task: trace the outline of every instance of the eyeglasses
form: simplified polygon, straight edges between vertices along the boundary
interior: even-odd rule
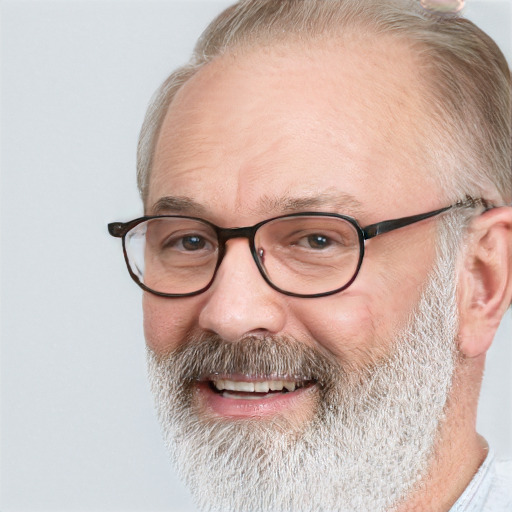
[[[352,217],[332,213],[304,212],[280,216],[263,221],[250,227],[221,228],[203,219],[178,215],[146,216],[125,223],[115,222],[108,225],[110,234],[123,240],[124,257],[131,277],[144,290],[163,297],[183,297],[197,295],[207,290],[211,285],[226,253],[226,243],[233,238],[247,238],[252,256],[264,280],[274,289],[286,295],[298,297],[311,298],[335,294],[349,287],[358,275],[364,256],[365,241],[380,235],[441,214],[456,207],[472,208],[480,205],[487,208],[486,200],[467,197],[464,201],[427,213],[385,221],[363,227]]]

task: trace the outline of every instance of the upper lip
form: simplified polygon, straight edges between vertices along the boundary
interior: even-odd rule
[[[302,382],[304,383],[317,380],[309,376],[301,376],[285,374],[270,374],[266,375],[262,374],[257,374],[251,375],[240,373],[212,373],[207,375],[201,376],[198,380],[203,382],[207,381],[226,380],[230,380],[240,382],[252,382],[275,381],[281,380],[286,381]]]

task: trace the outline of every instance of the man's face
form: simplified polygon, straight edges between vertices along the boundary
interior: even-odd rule
[[[306,211],[331,212],[352,215],[363,226],[387,219],[416,214],[443,206],[423,166],[420,135],[425,128],[419,122],[423,101],[412,56],[404,49],[384,40],[377,47],[354,41],[341,48],[322,42],[313,51],[294,46],[220,58],[197,73],[178,93],[168,112],[157,145],[146,205],[147,214],[178,214],[200,217],[223,227],[249,226],[278,215]],[[171,299],[144,294],[144,320],[146,340],[152,357],[161,362],[190,345],[194,347],[187,356],[202,359],[202,341],[210,354],[218,348],[225,359],[235,358],[229,347],[236,346],[238,358],[248,344],[251,373],[245,367],[228,375],[213,367],[195,382],[185,384],[183,403],[206,430],[216,425],[241,433],[247,428],[271,442],[268,434],[277,428],[295,439],[326,414],[340,398],[340,382],[311,382],[293,392],[245,394],[239,386],[263,382],[298,381],[304,376],[269,371],[273,343],[282,347],[275,353],[284,359],[298,345],[304,366],[314,358],[320,376],[346,373],[345,388],[355,390],[358,372],[363,374],[393,353],[410,318],[435,260],[435,222],[428,221],[375,238],[366,244],[363,266],[355,282],[340,294],[312,299],[288,297],[270,288],[259,274],[245,238],[231,240],[212,287],[199,296]],[[237,389],[219,394],[211,384],[216,372]],[[256,371],[260,350],[266,373]],[[325,388],[337,389],[330,396]]]
[[[146,207],[147,214],[181,214],[201,217],[222,227],[248,226],[275,216],[300,211],[322,211],[352,215],[364,226],[382,220],[416,214],[444,206],[418,162],[414,126],[422,100],[410,56],[399,48],[384,48],[376,55],[376,48],[342,52],[327,47],[304,55],[298,50],[262,51],[238,58],[225,57],[200,71],[179,93],[170,108],[158,142]],[[189,335],[211,332],[233,343],[248,335],[290,335],[312,346],[320,346],[340,360],[364,365],[370,353],[387,353],[392,332],[404,321],[416,301],[433,260],[435,222],[426,222],[381,236],[366,244],[365,260],[356,281],[342,293],[318,299],[292,298],[272,290],[262,279],[251,256],[246,238],[231,240],[212,288],[199,296],[172,300],[144,294],[145,335],[149,347],[161,355],[178,348]],[[154,207],[162,197],[188,198],[193,205],[181,204],[158,211]],[[283,405],[282,414],[293,414],[293,409]],[[224,414],[205,407],[204,414]]]

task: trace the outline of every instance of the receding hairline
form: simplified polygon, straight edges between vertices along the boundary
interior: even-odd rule
[[[419,126],[429,124],[422,121],[421,115],[426,115],[429,92],[421,76],[423,66],[418,53],[411,42],[405,38],[383,33],[375,32],[375,37],[369,37],[359,31],[357,25],[353,27],[341,34],[335,31],[319,34],[312,38],[306,39],[293,34],[289,34],[275,41],[264,41],[253,44],[239,44],[216,56],[211,60],[200,66],[191,70],[170,97],[169,102],[162,114],[155,141],[153,146],[152,165],[159,145],[164,134],[162,129],[169,115],[173,114],[172,109],[176,102],[186,91],[187,86],[190,82],[200,78],[203,73],[219,65],[225,66],[236,65],[238,61],[243,61],[255,55],[259,58],[266,53],[281,56],[287,56],[296,54],[298,59],[313,59],[325,50],[330,53],[334,50],[340,52],[340,59],[347,55],[355,55],[354,49],[360,42],[360,48],[362,53],[374,47],[396,49],[396,54],[405,57],[404,61],[398,62],[396,66],[409,67],[413,71],[407,78],[408,84],[413,86],[408,92],[404,86],[403,95],[395,94],[395,89],[390,89],[384,92],[393,100],[411,98],[407,105],[410,109],[410,114],[418,114],[418,118],[410,128],[415,131],[420,131]],[[363,63],[374,67],[377,73],[382,61],[372,57]],[[145,204],[148,197],[149,178],[144,199]],[[389,65],[384,71],[389,72]],[[392,70],[391,75],[396,74]],[[380,54],[385,55],[386,51]]]
[[[510,132],[510,73],[505,59],[496,44],[474,24],[460,17],[439,17],[425,12],[416,0],[243,0],[222,12],[210,25],[200,38],[189,64],[179,69],[166,80],[152,101],[139,139],[138,166],[139,187],[144,200],[147,193],[147,185],[155,139],[168,106],[175,94],[199,69],[218,56],[246,46],[263,48],[276,45],[280,41],[302,40],[307,44],[320,34],[339,34],[346,30],[360,30],[365,36],[386,33],[412,45],[432,72],[426,75],[426,82],[430,82],[428,94],[433,98],[431,115],[432,135],[429,143],[432,154],[431,162],[445,160],[444,171],[438,176],[449,197],[454,200],[466,193],[477,195],[490,191],[495,203],[501,198],[512,200]]]

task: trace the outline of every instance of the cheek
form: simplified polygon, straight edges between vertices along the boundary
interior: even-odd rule
[[[160,355],[164,355],[177,348],[187,337],[194,327],[195,302],[193,297],[185,299],[172,299],[159,297],[148,293],[144,293],[143,300],[144,331],[146,343],[154,352]]]
[[[295,317],[300,319],[310,338],[334,355],[338,360],[354,364],[357,368],[373,359],[386,356],[390,352],[398,331],[404,326],[420,296],[429,265],[423,259],[429,261],[434,258],[432,248],[425,248],[421,256],[408,254],[409,247],[399,248],[395,244],[392,251],[382,245],[378,253],[369,247],[367,258],[357,279],[351,287],[341,294],[305,302],[297,302],[293,305]],[[390,266],[390,261],[394,262],[401,261],[396,252],[404,256],[400,268],[396,263]]]
[[[301,305],[295,308],[295,313],[307,330],[308,336],[324,349],[334,355],[339,361],[354,364],[359,367],[368,360],[369,354],[374,352],[378,346],[375,318],[367,297],[353,296],[347,293],[342,297],[326,297],[322,299],[315,299],[315,304]]]
[[[411,229],[405,233],[396,233],[394,237],[385,237],[367,246],[368,264],[363,278],[373,290],[372,296],[373,300],[372,309],[378,322],[383,326],[390,325],[400,326],[402,322],[406,320],[419,300],[428,278],[429,272],[433,267],[436,256],[435,231],[425,229],[415,231]]]

